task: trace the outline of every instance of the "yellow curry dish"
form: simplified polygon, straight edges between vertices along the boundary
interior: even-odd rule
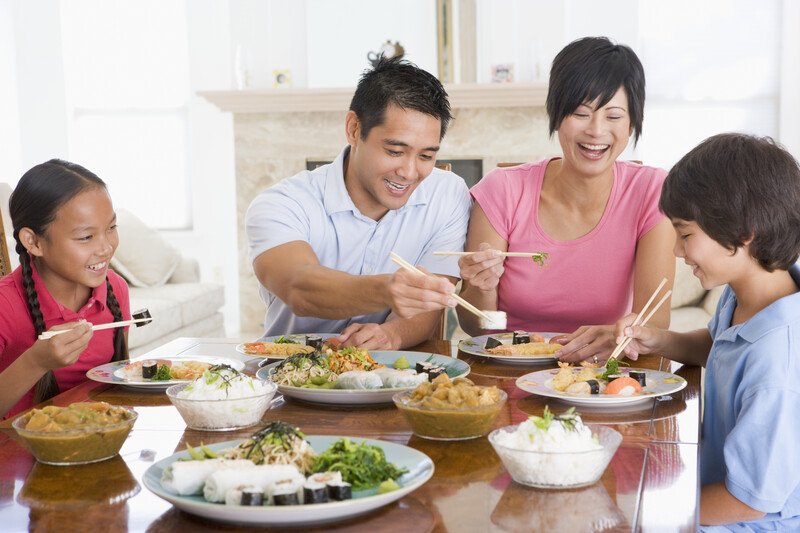
[[[78,402],[65,407],[49,406],[39,409],[34,409],[16,418],[12,425],[16,431],[25,441],[38,461],[48,464],[59,465],[84,464],[109,459],[117,454],[130,431],[137,417],[137,413],[130,409],[101,402]]]
[[[436,440],[462,440],[480,437],[488,433],[492,428],[495,419],[507,400],[507,394],[496,387],[477,386],[471,380],[464,378],[451,379],[445,375],[440,375],[431,382],[423,383],[413,390],[396,394],[392,399],[411,426],[413,432],[420,437]]]

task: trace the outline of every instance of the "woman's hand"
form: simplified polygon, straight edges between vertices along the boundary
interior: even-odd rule
[[[385,325],[373,323],[354,323],[345,328],[337,338],[343,347],[353,346],[368,350],[396,350],[400,348],[400,339],[396,338],[388,328],[384,327]]]
[[[504,258],[499,250],[492,249],[488,243],[482,242],[479,246],[479,251],[462,257],[459,260],[460,274],[461,278],[469,282],[470,285],[482,291],[488,291],[495,290],[504,271]]]
[[[614,326],[583,326],[571,334],[555,337],[550,341],[560,343],[565,346],[556,354],[560,361],[572,363],[588,360],[594,363],[604,363],[616,347]]]
[[[90,324],[84,320],[79,322],[69,323],[53,327],[48,331],[65,330],[70,330],[46,340],[37,340],[27,352],[33,364],[42,369],[43,373],[73,364],[86,349],[93,334]]]

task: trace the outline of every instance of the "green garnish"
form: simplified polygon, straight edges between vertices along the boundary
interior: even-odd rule
[[[276,344],[292,344],[296,343],[294,340],[288,337],[282,335],[275,340],[271,341]]]
[[[163,365],[159,365],[156,374],[152,379],[158,381],[167,381],[172,379],[171,373],[170,371],[170,367],[165,364],[161,364]]]
[[[531,415],[530,420],[540,429],[547,431],[554,420],[561,423],[564,428],[568,430],[575,430],[577,418],[580,414],[576,412],[576,407],[572,407],[560,415],[555,415],[549,410],[549,406],[545,406],[543,416],[541,417]]]
[[[407,472],[407,468],[399,468],[386,460],[384,452],[380,447],[366,444],[363,440],[359,445],[347,438],[341,438],[315,459],[311,471],[315,473],[319,472],[336,471],[341,472],[343,480],[352,484],[354,490],[360,490],[374,487],[388,480],[392,480]]]
[[[534,263],[536,263],[541,266],[544,266],[544,261],[548,258],[549,254],[544,252],[539,252],[541,253],[534,253],[531,257]]]
[[[381,483],[378,488],[378,494],[382,494],[394,491],[399,489],[400,485],[393,479],[389,479]]]
[[[609,376],[614,375],[619,373],[619,365],[621,364],[627,366],[629,366],[625,363],[621,363],[615,358],[611,358],[606,363],[606,371],[598,376],[598,378],[607,381]]]
[[[188,460],[203,460],[216,458],[220,457],[215,452],[206,446],[201,442],[199,450],[193,447],[187,442],[186,447],[191,459]]]

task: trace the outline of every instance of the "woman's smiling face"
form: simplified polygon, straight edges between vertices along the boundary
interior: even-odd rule
[[[597,102],[584,102],[570,115],[566,116],[557,129],[559,141],[564,155],[564,165],[572,168],[580,174],[590,176],[604,174],[627,146],[631,133],[631,124],[628,109],[628,99],[625,89],[620,87],[608,103],[604,106],[598,109]]]

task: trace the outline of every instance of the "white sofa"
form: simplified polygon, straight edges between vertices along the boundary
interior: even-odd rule
[[[709,291],[704,289],[697,278],[693,275],[691,270],[682,259],[677,259],[675,280],[671,304],[671,315],[670,330],[684,332],[706,327],[715,310],[724,286],[716,287]]]
[[[131,327],[129,331],[129,349],[131,356],[142,354],[177,337],[225,337],[223,318],[220,309],[224,303],[224,290],[221,284],[200,282],[199,266],[196,260],[184,257],[164,240],[157,231],[147,227],[136,217],[123,209],[117,209],[120,243],[111,266],[128,281],[130,292],[130,302],[131,312],[146,307],[153,317],[153,322],[141,327]],[[11,188],[7,183],[0,183],[0,205],[9,248],[11,264],[15,269],[19,262],[16,254],[8,205]]]

